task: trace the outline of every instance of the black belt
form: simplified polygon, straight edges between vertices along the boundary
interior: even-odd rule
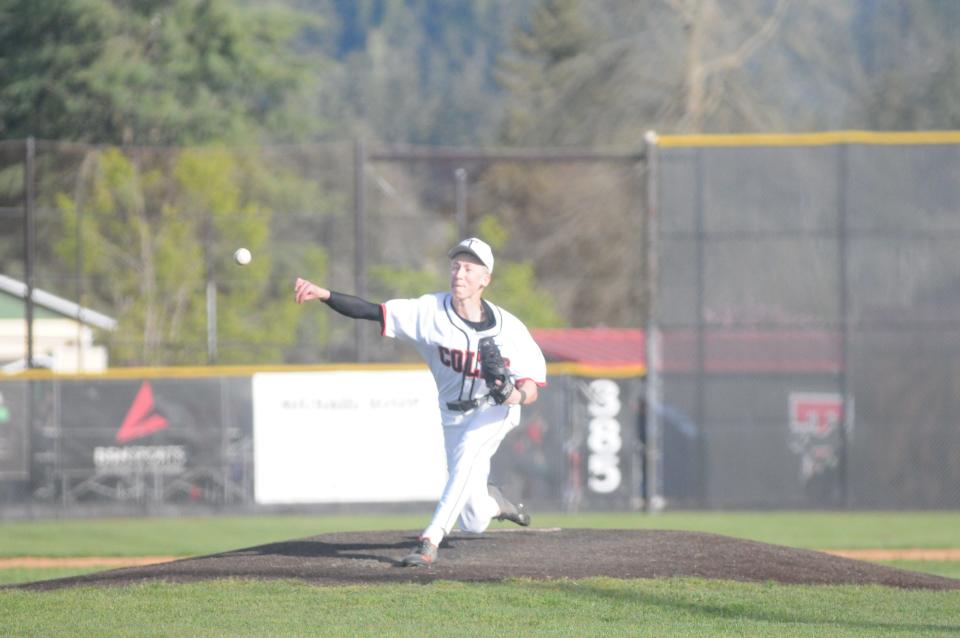
[[[448,409],[460,412],[468,412],[487,402],[488,396],[486,395],[482,397],[471,399],[465,399],[446,403]]]

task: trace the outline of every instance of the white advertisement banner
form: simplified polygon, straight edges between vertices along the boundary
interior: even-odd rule
[[[446,477],[445,457],[436,388],[429,370],[363,371],[260,373],[253,376],[253,412],[256,503],[268,504],[426,501],[439,499]]]

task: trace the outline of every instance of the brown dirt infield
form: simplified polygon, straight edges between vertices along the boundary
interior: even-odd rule
[[[931,549],[915,548],[907,548],[905,549],[838,549],[822,550],[827,553],[838,556],[860,560],[877,561],[910,560],[923,561],[960,561],[960,548]]]
[[[148,565],[174,561],[180,558],[176,556],[142,556],[128,557],[112,556],[66,557],[23,556],[0,558],[0,569],[23,568],[55,568],[122,567]],[[919,548],[906,548],[902,549],[824,549],[819,551],[829,554],[858,560],[877,561],[912,560],[917,561],[960,561],[960,548],[927,549]]]
[[[438,563],[426,568],[401,567],[400,560],[415,543],[416,533],[399,531],[330,534],[275,543],[206,556],[144,566],[131,567],[16,586],[23,589],[44,590],[76,586],[124,585],[151,582],[188,582],[228,578],[253,579],[296,579],[320,585],[392,583],[426,583],[438,580],[497,581],[511,578],[570,579],[604,576],[622,579],[688,577],[755,582],[773,581],[790,584],[873,584],[905,588],[960,589],[960,580],[902,570],[823,553],[697,532],[652,530],[517,529],[492,531],[479,536],[454,534],[442,543]]]
[[[150,556],[128,557],[109,556],[87,557],[48,557],[27,556],[21,557],[0,558],[0,569],[25,568],[66,568],[121,567],[148,565],[178,560],[176,556]]]

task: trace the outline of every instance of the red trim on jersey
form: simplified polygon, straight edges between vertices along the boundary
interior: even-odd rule
[[[380,303],[380,312],[381,318],[380,316],[381,326],[381,336],[386,336],[386,307],[385,303]]]

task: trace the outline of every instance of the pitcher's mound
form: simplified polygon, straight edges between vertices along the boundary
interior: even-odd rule
[[[298,579],[322,585],[388,582],[427,582],[437,580],[494,581],[512,578],[569,579],[603,576],[622,579],[688,577],[745,581],[773,581],[791,584],[875,584],[907,588],[960,589],[960,580],[906,571],[821,553],[703,533],[659,530],[514,529],[491,531],[479,536],[454,534],[442,543],[438,561],[430,567],[402,567],[400,561],[416,544],[416,533],[406,532],[338,533],[276,543],[156,565],[126,568],[86,575],[21,585],[31,589],[50,589],[71,586],[116,585],[154,581],[182,582],[228,578],[259,579]]]

